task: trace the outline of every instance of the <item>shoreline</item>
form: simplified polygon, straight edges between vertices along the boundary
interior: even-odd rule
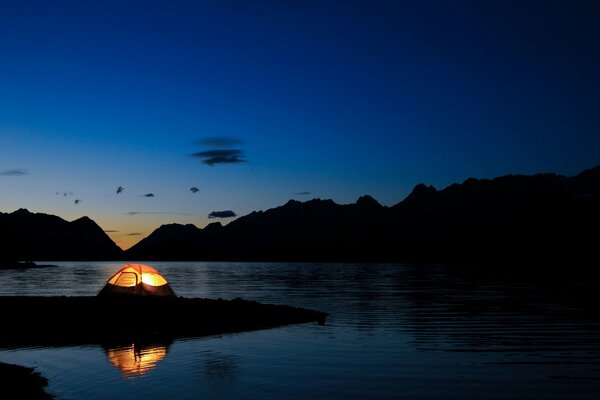
[[[7,363],[0,361],[0,383],[2,386],[2,393],[8,394],[16,397],[14,398],[24,398],[34,400],[49,400],[55,398],[45,391],[49,381],[33,368]]]
[[[81,296],[76,297],[58,296],[54,297],[0,296],[0,307],[3,311],[3,327],[0,331],[0,347],[40,345],[59,346],[75,344],[107,344],[132,341],[168,341],[181,338],[257,330],[311,322],[324,323],[327,313],[284,305],[263,304],[238,298],[231,300],[175,297],[129,296],[113,296],[109,297]]]

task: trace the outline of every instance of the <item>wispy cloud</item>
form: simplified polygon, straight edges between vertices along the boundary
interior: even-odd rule
[[[134,233],[129,233],[125,235],[127,236],[138,236],[143,234],[138,232],[132,232]]]
[[[121,193],[125,190],[124,187],[120,186],[116,189],[116,193],[117,195]]]
[[[196,140],[195,143],[202,146],[217,147],[229,147],[241,145],[246,143],[244,141],[236,138],[224,136],[216,136],[212,137],[208,137]]]
[[[294,194],[298,195],[302,195],[302,196],[306,195],[310,195],[312,193],[309,191],[300,191],[302,192],[297,192]]]
[[[215,211],[211,212],[208,216],[208,218],[231,218],[236,216],[236,213],[231,210],[225,210],[223,211]]]
[[[193,157],[198,158],[205,164],[211,166],[219,164],[233,164],[247,162],[245,158],[244,151],[241,149],[232,147],[241,145],[245,143],[244,141],[230,137],[208,137],[206,138],[200,139],[195,142],[198,145],[212,148],[214,149],[197,152],[190,155]]]
[[[196,193],[200,190],[196,187],[192,187],[188,190],[192,191],[192,193]]]
[[[128,215],[174,215],[191,216],[195,216],[195,214],[178,212],[158,211],[132,211],[125,213]]]
[[[20,168],[16,169],[6,170],[0,172],[0,176],[21,176],[28,175],[28,171],[25,169]]]
[[[120,231],[117,230],[104,230],[105,233],[116,233]]]
[[[152,193],[147,193],[141,196],[145,197],[154,197],[156,196]]]
[[[74,192],[69,191],[67,192],[56,192],[55,194],[58,196],[66,197],[71,196],[75,195],[74,194]]]
[[[219,149],[217,150],[210,150],[194,153],[190,156],[197,158],[200,158],[204,164],[211,166],[218,164],[231,164],[247,162],[243,151],[239,149]]]

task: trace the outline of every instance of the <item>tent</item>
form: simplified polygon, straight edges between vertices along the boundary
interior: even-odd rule
[[[98,294],[98,296],[113,295],[135,295],[142,296],[146,295],[157,296],[175,296],[174,292],[171,288],[166,279],[155,269],[149,266],[142,264],[127,264],[109,279],[104,287]]]

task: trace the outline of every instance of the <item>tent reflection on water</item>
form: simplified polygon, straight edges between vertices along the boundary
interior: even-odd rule
[[[98,294],[98,296],[115,295],[134,295],[143,296],[147,295],[158,296],[175,296],[175,294],[165,278],[155,269],[147,265],[141,264],[127,264],[114,275],[110,278],[105,286]]]
[[[107,358],[113,366],[119,369],[123,374],[126,379],[132,379],[140,377],[156,367],[157,364],[164,359],[167,354],[168,348],[168,344],[163,344],[143,345],[135,343],[127,346],[113,347],[105,349]]]

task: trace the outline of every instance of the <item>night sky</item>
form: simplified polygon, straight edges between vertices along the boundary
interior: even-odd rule
[[[417,183],[423,182],[441,188],[469,177],[486,178],[512,173],[554,172],[571,175],[600,163],[600,1],[486,1],[314,1],[162,1],[35,2],[1,0],[0,5],[0,212],[11,212],[19,208],[59,215],[69,221],[86,214],[101,225],[120,246],[127,248],[164,223],[193,223],[200,227],[214,221],[231,222],[231,217],[283,204],[292,197],[304,201],[318,196],[347,204],[368,193],[387,206],[401,201]]]

